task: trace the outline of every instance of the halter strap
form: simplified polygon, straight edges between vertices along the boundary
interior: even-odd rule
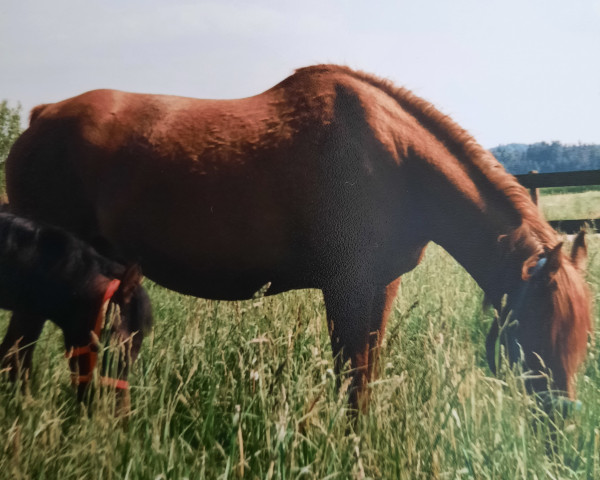
[[[109,283],[104,293],[101,306],[96,317],[93,332],[92,340],[88,345],[72,348],[65,353],[66,358],[70,359],[85,355],[89,355],[89,372],[85,375],[80,375],[72,374],[71,380],[74,385],[91,382],[93,376],[93,372],[96,366],[98,357],[98,347],[96,343],[96,339],[100,338],[101,332],[104,325],[109,304],[120,285],[121,281],[117,279],[113,279]],[[125,380],[111,378],[102,376],[100,379],[101,384],[111,386],[118,389],[129,389],[129,383]]]
[[[94,329],[94,332],[98,338],[99,337],[103,326],[110,301],[116,292],[121,282],[117,279],[112,279],[109,283],[103,297],[101,307],[96,318]]]
[[[530,274],[530,278],[532,278],[538,275],[546,264],[547,262],[547,258],[545,257],[541,257],[536,264],[531,270]]]

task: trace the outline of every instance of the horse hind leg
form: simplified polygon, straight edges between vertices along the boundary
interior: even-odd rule
[[[350,382],[348,396],[350,407],[365,412],[368,406],[368,383],[376,378],[379,351],[392,304],[396,296],[400,278],[387,285],[339,285],[335,287],[323,289],[334,362],[334,370],[336,375],[338,389],[342,382],[341,372],[345,364],[350,361]]]
[[[42,331],[45,322],[44,318],[38,316],[15,311],[12,315],[4,338],[0,346],[0,369],[7,369],[10,381],[15,381],[20,377],[27,380],[30,371],[35,343],[38,339]]]

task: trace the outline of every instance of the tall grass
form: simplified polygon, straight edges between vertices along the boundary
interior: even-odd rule
[[[89,409],[77,405],[71,392],[66,363],[61,353],[61,332],[49,324],[37,348],[31,381],[24,391],[19,386],[0,381],[0,479],[43,478],[50,479],[259,478],[303,479],[343,478],[493,478],[497,479],[600,478],[600,367],[596,342],[591,344],[588,362],[578,378],[578,392],[584,408],[565,421],[559,418],[553,448],[549,447],[551,424],[524,393],[517,374],[507,371],[499,378],[492,377],[485,364],[484,339],[491,316],[481,308],[482,294],[469,276],[441,248],[431,246],[422,265],[405,276],[388,329],[381,362],[381,377],[374,385],[370,411],[354,425],[347,419],[345,397],[335,392],[322,296],[318,291],[291,292],[278,296],[237,303],[209,301],[176,295],[146,281],[154,305],[156,324],[131,375],[133,412],[126,422],[114,418],[114,397],[109,394],[97,396]],[[599,285],[599,242],[592,239],[589,282]],[[7,317],[0,319],[0,334],[5,330]]]

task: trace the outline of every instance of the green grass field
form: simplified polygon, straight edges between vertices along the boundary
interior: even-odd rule
[[[25,391],[2,380],[0,386],[0,479],[176,479],[229,478],[326,479],[351,478],[454,479],[458,478],[495,479],[600,478],[600,369],[597,342],[592,339],[588,361],[578,377],[578,392],[584,408],[558,425],[555,450],[548,450],[549,424],[523,392],[518,377],[508,372],[501,378],[492,378],[484,360],[484,338],[492,316],[481,309],[482,295],[472,280],[444,251],[432,244],[423,263],[404,278],[386,337],[380,380],[374,386],[371,410],[353,428],[346,417],[344,397],[335,393],[331,357],[321,294],[316,291],[295,292],[238,303],[209,301],[176,295],[146,281],[153,301],[156,323],[131,376],[133,410],[127,424],[114,418],[114,396],[99,396],[87,412],[74,402],[60,332],[49,323],[37,348],[32,378]],[[589,280],[598,292],[600,281],[600,241],[591,239]],[[5,331],[8,315],[1,315],[0,334]]]

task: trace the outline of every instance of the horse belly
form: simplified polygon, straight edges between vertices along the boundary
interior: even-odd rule
[[[219,181],[219,177],[191,173],[185,176],[171,172],[154,179],[130,179],[126,184],[137,184],[139,188],[121,190],[107,197],[101,197],[97,208],[98,232],[122,257],[139,262],[148,277],[169,288],[185,293],[207,298],[232,299],[249,298],[265,284],[285,277],[287,272],[298,267],[297,260],[303,249],[294,238],[293,232],[298,230],[296,215],[288,209],[281,199],[281,193],[268,184],[262,183],[249,173]]]
[[[160,285],[183,294],[215,300],[243,300],[252,298],[260,291],[271,286],[273,277],[267,272],[215,269],[209,269],[199,265],[192,266],[188,263],[172,262],[142,262],[145,274]]]

